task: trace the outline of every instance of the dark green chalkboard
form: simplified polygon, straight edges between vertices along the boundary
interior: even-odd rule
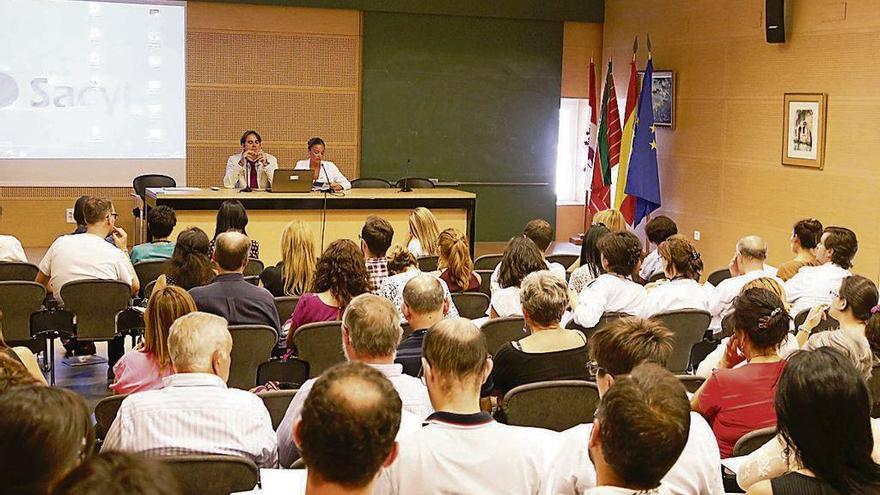
[[[528,183],[547,183],[543,186],[462,186],[477,193],[477,240],[504,240],[519,232],[530,218],[544,218],[555,224],[555,166],[561,84],[562,22],[364,12],[363,110],[361,176],[396,179],[407,175],[437,178],[446,181]]]

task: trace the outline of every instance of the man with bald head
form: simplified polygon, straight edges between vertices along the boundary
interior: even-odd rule
[[[498,423],[480,409],[480,388],[492,370],[492,362],[488,355],[485,336],[471,321],[463,318],[449,318],[438,322],[425,334],[422,364],[430,398],[436,412],[428,417],[423,427],[401,438],[398,459],[379,476],[373,494],[450,493],[485,494],[496,493],[542,493],[551,485],[550,468],[559,453],[560,434],[546,429],[511,426]]]
[[[710,301],[709,310],[713,318],[709,328],[713,329],[717,333],[721,328],[721,320],[732,310],[734,298],[738,295],[745,284],[757,278],[766,277],[776,279],[782,286],[784,282],[776,276],[776,270],[765,264],[768,248],[766,242],[759,236],[752,235],[741,238],[737,243],[735,253],[729,264],[731,277],[724,280],[714,287],[707,282],[705,286],[708,292]]]
[[[213,258],[218,274],[210,285],[194,288],[189,291],[199,310],[223,317],[232,325],[258,324],[270,326],[280,333],[280,323],[273,296],[265,289],[254,285],[244,280],[243,272],[248,262],[248,254],[250,247],[250,239],[242,233],[229,231],[217,236]]]
[[[443,286],[438,278],[426,274],[422,274],[413,278],[404,286],[402,312],[413,331],[411,335],[402,341],[397,350],[396,362],[402,365],[404,373],[416,377],[422,377],[421,357],[424,335],[431,326],[443,319],[449,305],[446,299]]]

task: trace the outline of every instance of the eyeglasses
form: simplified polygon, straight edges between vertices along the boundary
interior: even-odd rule
[[[588,374],[591,380],[595,381],[598,376],[603,376],[607,374],[607,370],[598,365],[597,361],[592,361],[587,364],[587,368]]]
[[[119,214],[115,212],[113,212],[108,215],[108,218],[113,218],[111,219],[115,220],[118,218]]]
[[[831,289],[829,292],[829,293],[833,299],[834,298],[839,299],[840,297],[839,291],[835,289]]]

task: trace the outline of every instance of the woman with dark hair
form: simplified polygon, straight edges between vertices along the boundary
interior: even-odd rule
[[[641,259],[641,243],[635,235],[627,231],[609,233],[599,240],[598,247],[601,254],[602,273],[579,293],[578,303],[574,311],[574,322],[585,328],[593,328],[605,312],[618,312],[634,315],[641,313],[645,298],[645,287],[632,281],[632,276],[637,273]]]
[[[332,161],[324,160],[325,152],[325,143],[321,137],[312,137],[307,143],[309,158],[297,161],[295,168],[297,170],[310,170],[313,175],[313,182],[320,187],[328,186],[334,191],[346,190],[351,188],[351,184]]]
[[[221,205],[217,213],[216,223],[214,236],[209,245],[209,256],[213,258],[214,249],[217,236],[222,233],[232,231],[239,232],[247,236],[246,227],[248,223],[248,218],[246,210],[240,201],[236,200],[226,200]],[[259,244],[257,240],[251,239],[251,244],[248,258],[259,259]]]
[[[647,293],[641,315],[646,318],[662,312],[689,309],[709,310],[709,296],[699,281],[703,266],[700,254],[689,240],[681,235],[677,234],[660,243],[657,250],[666,279],[646,287]]]
[[[168,286],[174,285],[187,290],[209,284],[214,279],[215,273],[209,255],[209,242],[206,233],[198,227],[190,227],[179,234],[170,261],[170,267],[167,273],[159,276],[154,287],[154,292]]]
[[[338,239],[330,244],[318,259],[312,289],[301,296],[291,317],[283,326],[282,332],[289,328],[286,332],[286,342],[289,349],[293,349],[293,335],[299,327],[308,323],[339,320],[348,303],[355,297],[369,291],[367,271],[363,254],[357,245],[349,239]]]
[[[818,266],[819,263],[816,258],[816,249],[823,232],[823,225],[818,219],[802,219],[794,224],[790,241],[791,252],[795,254],[795,258],[780,265],[777,271],[777,276],[784,281],[786,281],[794,276],[803,266]]]
[[[772,403],[779,377],[786,363],[778,354],[778,348],[787,335],[791,319],[779,297],[768,289],[752,288],[744,291],[734,300],[734,336],[729,340],[723,357],[710,378],[696,391],[691,400],[692,408],[703,415],[712,428],[718,442],[722,458],[730,457],[736,441],[745,434],[751,431],[775,425],[776,421]]]
[[[880,465],[871,457],[874,446],[870,417],[871,400],[869,391],[859,372],[845,356],[832,348],[821,348],[814,351],[799,352],[792,356],[780,378],[775,400],[775,410],[780,440],[791,453],[788,473],[771,479],[758,482],[749,488],[747,493],[754,495],[864,495],[880,493]]]
[[[540,251],[532,240],[524,236],[516,236],[510,239],[504,251],[499,267],[499,284],[501,288],[493,293],[488,311],[490,319],[501,317],[522,316],[522,310],[520,298],[520,282],[530,273],[548,268]]]
[[[598,243],[600,239],[611,232],[606,226],[599,224],[595,224],[590,226],[582,241],[582,245],[579,262],[580,266],[571,274],[569,281],[569,289],[579,294],[590,282],[602,274],[601,254],[598,248]]]

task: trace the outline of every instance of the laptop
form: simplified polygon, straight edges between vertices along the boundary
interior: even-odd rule
[[[276,169],[274,172],[271,192],[278,193],[303,193],[312,192],[312,170]]]

